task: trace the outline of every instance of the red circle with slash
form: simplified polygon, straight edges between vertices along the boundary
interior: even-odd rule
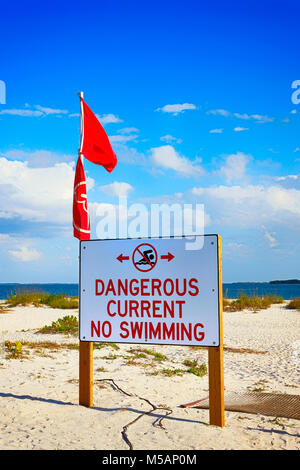
[[[157,262],[158,257],[156,249],[151,245],[147,243],[142,243],[136,247],[133,253],[132,257],[132,261],[136,269],[142,272],[148,272],[152,270],[155,266]],[[154,262],[153,260],[154,257]]]

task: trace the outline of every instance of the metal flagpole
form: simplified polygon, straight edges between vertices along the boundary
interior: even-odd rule
[[[79,340],[79,404],[85,406],[89,407],[93,406],[93,342],[83,341]],[[78,157],[83,161],[82,153],[83,141],[84,137],[83,106],[81,98],[83,99],[83,92],[79,92],[78,94],[80,98],[80,144],[78,152]],[[79,248],[79,258],[80,256],[80,246]],[[79,306],[79,316],[80,314],[80,304]],[[80,298],[80,292],[79,294],[79,300]],[[80,282],[79,285],[80,288]]]
[[[83,92],[79,92],[78,94],[80,99],[80,144],[78,152],[82,159],[82,153],[81,155],[83,144],[84,135],[83,116],[83,107],[81,98],[82,100],[83,98]]]

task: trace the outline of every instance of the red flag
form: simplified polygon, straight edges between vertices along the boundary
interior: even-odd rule
[[[106,133],[101,124],[97,118],[81,97],[83,126],[82,131],[81,153],[90,161],[96,164],[102,165],[110,173],[115,167],[117,163],[117,158],[112,148]]]
[[[90,240],[90,222],[87,204],[86,182],[84,169],[82,159],[83,158],[79,155],[77,162],[75,176],[74,184],[73,205],[73,228],[74,236],[80,240]]]

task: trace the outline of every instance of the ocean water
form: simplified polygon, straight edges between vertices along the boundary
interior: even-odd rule
[[[0,283],[0,299],[6,299],[10,296],[15,292],[18,294],[24,292],[42,292],[50,294],[59,294],[63,293],[69,296],[78,296],[78,283],[70,284],[55,283],[47,284],[14,284],[12,283],[8,284]]]
[[[232,283],[228,284],[224,283],[223,286],[223,295],[230,299],[237,298],[241,295],[253,296],[254,295],[261,296],[272,295],[276,295],[282,297],[287,300],[295,298],[300,297],[300,284],[281,284],[259,283]]]
[[[239,297],[239,295],[257,295],[259,296],[275,294],[282,297],[287,300],[300,297],[300,284],[281,284],[259,283],[223,283],[223,295],[230,299]],[[53,294],[59,294],[64,293],[70,296],[78,296],[78,284],[74,283],[75,284],[0,284],[0,299],[5,299],[15,292],[20,293],[25,291],[34,292],[38,291]]]

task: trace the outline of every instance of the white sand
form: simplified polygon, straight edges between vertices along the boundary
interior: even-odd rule
[[[17,307],[0,316],[0,396],[0,449],[113,449],[126,450],[130,448],[121,435],[124,426],[140,416],[139,420],[127,428],[127,436],[134,449],[170,449],[174,450],[197,449],[299,449],[299,420],[280,418],[282,425],[271,422],[273,417],[232,412],[226,412],[226,427],[222,429],[208,425],[208,411],[190,408],[179,408],[180,404],[190,402],[207,396],[208,384],[207,376],[200,378],[187,372],[182,376],[149,375],[160,369],[186,369],[182,362],[186,359],[196,359],[207,364],[207,350],[172,346],[146,346],[167,356],[168,360],[146,367],[151,361],[151,357],[139,359],[140,365],[127,365],[128,360],[120,355],[130,356],[128,352],[135,345],[120,345],[119,351],[108,347],[94,351],[94,408],[86,408],[78,405],[78,350],[62,350],[54,352],[46,348],[39,352],[31,349],[27,359],[6,359],[3,345],[5,340],[37,341],[49,341],[63,343],[77,343],[77,338],[60,335],[44,335],[36,333],[36,329],[73,312],[45,308]],[[257,312],[224,313],[224,342],[226,347],[251,349],[266,352],[266,354],[249,354],[225,351],[225,386],[227,391],[245,391],[262,386],[266,392],[278,392],[299,395],[299,355],[300,343],[294,344],[300,337],[300,313],[273,305],[269,310]],[[114,388],[110,383],[97,382],[103,378],[113,379],[120,388],[134,396],[128,396]],[[141,415],[159,405],[165,408],[156,410],[148,415]],[[112,353],[116,358],[102,359]],[[169,414],[159,425],[159,418]]]

